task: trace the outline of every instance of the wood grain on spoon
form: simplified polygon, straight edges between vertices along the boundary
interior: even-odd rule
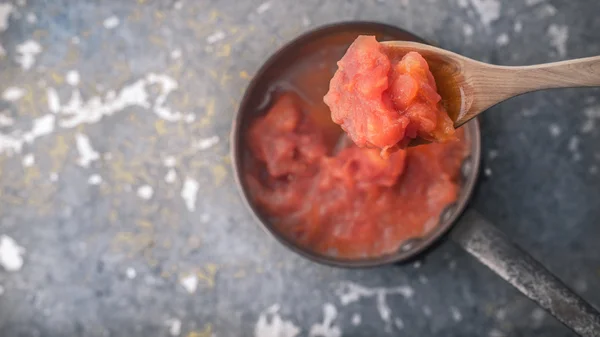
[[[488,64],[471,59],[443,49],[419,43],[400,41],[381,42],[389,52],[396,53],[400,56],[410,51],[419,52],[427,61],[437,83],[438,92],[442,97],[442,102],[454,123],[455,127],[459,127],[490,107],[509,98],[528,92],[545,89],[556,88],[600,86],[600,56],[576,59],[558,62],[526,66],[501,66]]]

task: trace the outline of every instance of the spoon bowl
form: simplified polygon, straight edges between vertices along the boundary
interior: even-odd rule
[[[415,51],[421,54],[427,61],[436,81],[439,93],[442,98],[442,103],[457,128],[461,126],[490,107],[512,97],[528,92],[553,88],[581,87],[600,86],[600,56],[576,59],[558,62],[526,66],[502,66],[489,64],[474,60],[447,50],[416,42],[408,41],[388,41],[382,43],[387,52],[400,57],[411,51]]]

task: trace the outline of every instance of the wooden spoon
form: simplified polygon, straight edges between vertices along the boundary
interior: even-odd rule
[[[400,57],[411,51],[419,52],[427,61],[437,83],[438,92],[442,97],[442,101],[455,127],[459,127],[492,106],[512,97],[525,93],[542,89],[576,87],[587,87],[600,86],[600,56],[589,57],[558,62],[526,66],[501,66],[488,64],[471,59],[443,49],[420,43],[401,41],[381,42],[394,57]]]

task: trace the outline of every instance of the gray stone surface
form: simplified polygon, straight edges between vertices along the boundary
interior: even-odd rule
[[[287,251],[257,227],[237,196],[228,158],[228,134],[232,118],[249,77],[277,47],[313,26],[350,19],[374,20],[401,26],[452,50],[477,59],[506,65],[527,64],[600,54],[599,1],[495,0],[424,1],[237,1],[229,0],[47,1],[25,0],[0,4],[0,42],[6,52],[0,58],[0,92],[7,95],[0,103],[0,234],[12,237],[25,251],[23,268],[11,272],[0,268],[0,336],[148,336],[229,337],[240,336],[281,337],[318,335],[319,324],[325,325],[326,336],[394,336],[569,336],[573,334],[449,241],[443,243],[416,264],[364,270],[344,270],[315,265]],[[598,250],[600,132],[600,103],[596,89],[572,89],[536,93],[518,97],[491,109],[482,117],[484,173],[471,204],[594,305],[600,305],[600,257]],[[69,85],[67,73],[73,69],[80,74],[79,84]],[[192,294],[181,284],[196,280],[198,285]],[[364,296],[348,301],[358,288]],[[56,90],[60,103],[54,103],[52,92]],[[93,150],[86,149],[84,139],[88,139]],[[28,71],[22,65],[33,59]]]

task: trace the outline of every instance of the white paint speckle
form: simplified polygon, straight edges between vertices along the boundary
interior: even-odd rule
[[[580,129],[582,133],[589,133],[594,130],[595,126],[595,121],[592,119],[586,119]]]
[[[220,140],[218,136],[214,136],[198,140],[194,146],[197,149],[201,151],[206,150],[210,148],[219,143]]]
[[[80,44],[80,38],[77,36],[75,36],[71,38],[71,42],[76,45]]]
[[[307,16],[303,16],[301,20],[302,20],[302,25],[303,27],[307,27],[311,25],[311,21]]]
[[[484,170],[484,174],[486,177],[490,177],[492,175],[492,171],[491,168],[485,168]],[[451,262],[449,265],[449,267],[452,269],[454,265],[455,267],[455,261],[452,261]],[[453,262],[454,262],[453,264],[452,262]]]
[[[12,4],[8,3],[0,3],[0,32],[4,31],[8,28],[9,24],[8,20],[14,8]]]
[[[478,14],[482,23],[486,26],[489,26],[493,22],[497,20],[500,16],[501,3],[497,0],[470,0],[473,7]]]
[[[177,49],[172,50],[170,54],[170,57],[175,60],[181,58],[182,54],[182,53],[181,49],[177,48]]]
[[[14,124],[14,119],[2,113],[1,115],[0,113],[0,127],[10,126]]]
[[[27,154],[23,156],[22,160],[22,164],[24,167],[28,167],[32,166],[35,162],[35,158],[33,154]]]
[[[341,337],[341,331],[340,327],[333,324],[333,323],[337,316],[337,309],[333,304],[329,303],[325,303],[323,306],[323,316],[324,314],[323,322],[312,325],[309,331],[309,337]]]
[[[457,0],[457,3],[459,7],[463,8],[467,8],[468,6],[469,5],[467,0]]]
[[[181,320],[180,320],[176,318],[170,318],[165,321],[165,324],[168,328],[169,334],[172,336],[179,336],[181,333],[181,328],[182,324]]]
[[[426,276],[422,275],[418,275],[420,276],[418,278],[420,283],[424,285],[427,284],[428,284],[428,280]]]
[[[455,322],[460,322],[462,319],[462,315],[458,308],[454,306],[450,306],[450,310],[452,317]]]
[[[137,194],[141,199],[148,200],[151,198],[152,198],[154,192],[152,187],[148,185],[141,185],[137,190]]]
[[[101,184],[102,180],[102,178],[101,176],[97,174],[92,174],[88,179],[88,184],[91,185],[97,185]]]
[[[559,125],[555,123],[553,123],[549,125],[549,131],[552,137],[556,137],[560,136],[561,132],[561,129]]]
[[[403,320],[401,318],[397,317],[395,318],[394,319],[394,324],[398,330],[400,330],[404,329],[405,325]]]
[[[269,2],[265,2],[263,3],[257,7],[256,11],[258,14],[262,14],[267,11],[271,8],[271,3]]]
[[[196,116],[192,113],[188,113],[190,114],[185,115],[183,119],[186,123],[190,124],[194,122],[196,120]]]
[[[136,106],[149,109],[160,118],[170,122],[182,120],[185,116],[181,112],[173,111],[165,105],[167,97],[170,93],[178,88],[177,82],[172,78],[168,76],[160,74],[150,73],[144,78],[122,88],[118,94],[113,90],[108,91],[103,99],[97,96],[93,96],[87,101],[83,101],[79,90],[73,89],[70,100],[63,106],[58,107],[59,113],[63,115],[60,126],[66,128],[72,128],[84,123],[91,124],[98,122],[102,117],[111,115],[128,107]],[[153,103],[149,101],[149,95],[146,88],[154,85],[158,85],[160,91]]]
[[[206,42],[209,44],[213,44],[222,40],[226,37],[226,36],[225,32],[219,30],[215,32],[207,37]]]
[[[538,4],[542,3],[546,0],[525,0],[525,4],[528,6],[534,6]]]
[[[399,294],[406,298],[411,298],[414,294],[414,290],[408,286],[400,286],[389,288],[378,287],[376,288],[370,288],[351,282],[342,282],[336,292],[342,305],[347,305],[356,302],[364,297],[375,297],[379,294],[390,295]]]
[[[491,330],[490,330],[488,334],[489,337],[505,337],[505,334],[501,331],[495,328]]]
[[[135,269],[131,267],[128,267],[125,272],[126,275],[128,279],[134,279],[137,275],[137,273]]]
[[[116,28],[119,24],[120,22],[119,18],[113,15],[107,18],[103,21],[103,26],[107,29],[112,29]]]
[[[191,212],[195,211],[197,195],[199,187],[199,183],[195,180],[189,177],[186,177],[183,187],[181,191],[181,196],[184,200],[187,209]]]
[[[593,175],[596,175],[598,172],[598,167],[595,165],[593,165],[589,167],[588,172]]]
[[[301,330],[293,322],[284,320],[279,314],[280,307],[278,304],[274,304],[260,314],[254,329],[254,337],[294,337],[298,336]]]
[[[546,315],[546,312],[541,308],[536,308],[532,311],[531,316],[534,326],[540,326],[542,323]]]
[[[79,153],[78,164],[83,167],[89,167],[92,162],[99,159],[99,153],[94,150],[92,146],[88,137],[84,134],[78,133],[76,136],[76,146]]]
[[[55,89],[47,88],[48,102],[48,108],[52,113],[33,120],[33,126],[31,130],[15,130],[9,134],[0,134],[0,154],[5,153],[9,155],[20,152],[24,143],[30,143],[39,137],[53,133],[56,119],[58,119],[58,125],[63,128],[72,128],[82,124],[92,124],[98,122],[105,116],[110,116],[129,107],[135,106],[151,110],[158,117],[171,122],[185,119],[188,114],[171,110],[166,104],[166,100],[169,94],[177,88],[177,82],[165,75],[151,73],[144,78],[122,88],[118,93],[114,90],[108,90],[103,98],[96,96],[91,97],[88,101],[83,101],[80,92],[77,88],[73,88],[70,99],[62,106]],[[153,102],[149,100],[148,86],[156,86],[159,91]]]
[[[537,115],[538,111],[537,109],[533,109],[523,108],[521,112],[524,117],[529,117]]]
[[[59,112],[60,110],[60,100],[57,91],[53,88],[49,87],[48,89],[47,87],[47,98],[48,108],[51,112],[55,114]]]
[[[463,26],[463,34],[468,38],[472,37],[474,33],[474,29],[472,25],[465,23]]]
[[[178,1],[174,3],[174,9],[179,10],[181,10],[183,7],[183,3],[182,1]]]
[[[159,117],[165,120],[173,122],[178,121],[183,119],[184,115],[180,112],[171,111],[171,109],[165,106],[165,104],[167,97],[170,93],[178,88],[178,84],[173,78],[166,75],[162,75],[158,74],[150,73],[146,78],[147,83],[150,85],[160,85],[162,89],[160,93],[156,98],[153,109],[155,114]]]
[[[28,143],[32,143],[36,138],[52,133],[54,131],[55,119],[54,115],[46,115],[33,120],[33,125],[31,131],[27,132],[23,135],[23,140]]]
[[[169,169],[167,173],[164,178],[165,182],[169,183],[173,183],[176,181],[177,177],[177,175],[174,169]]]
[[[176,158],[172,156],[166,156],[163,160],[163,165],[166,167],[172,168],[173,167],[176,165]]]
[[[356,313],[352,315],[351,322],[353,326],[357,326],[361,324],[361,319],[362,321],[361,315],[357,313]]]
[[[568,31],[568,27],[564,25],[551,24],[548,29],[547,33],[549,37],[550,41],[550,45],[555,48],[558,53],[558,55],[562,57],[566,56],[567,50],[567,42],[569,35]]]
[[[2,95],[2,99],[6,101],[16,101],[20,99],[24,96],[25,92],[22,88],[14,87],[9,87],[3,91]]]
[[[583,125],[582,124],[581,131],[583,133],[588,133],[592,131],[596,128],[596,122],[600,117],[600,106],[596,105],[588,107],[587,107],[583,112],[586,118]]]
[[[506,309],[502,308],[498,309],[495,315],[496,319],[500,321],[504,321],[506,319],[507,313]]]
[[[17,242],[12,238],[6,235],[0,235],[0,264],[6,271],[11,272],[17,271],[21,269],[24,263],[23,256],[25,253],[25,249],[17,244]]]
[[[522,31],[523,25],[521,21],[516,21],[514,24],[513,28],[516,33],[520,33]]]
[[[34,65],[36,57],[42,50],[42,48],[38,42],[32,40],[28,40],[21,44],[16,47],[17,54],[15,61],[20,65],[22,69],[26,71],[30,69]]]
[[[423,306],[422,310],[425,316],[429,317],[432,316],[432,309],[428,306]]]
[[[36,17],[35,13],[27,13],[26,17],[25,15],[25,21],[26,19],[28,23],[36,23],[37,21],[37,15]]]
[[[491,161],[492,160],[498,157],[499,153],[498,154],[498,150],[490,150],[488,153],[488,157]]]
[[[579,140],[578,136],[575,135],[571,137],[569,141],[568,146],[569,151],[573,152],[577,152],[578,150],[580,140]]]
[[[180,279],[180,283],[185,290],[189,293],[193,293],[196,291],[198,284],[198,279],[196,275],[192,274],[184,276]]]
[[[0,153],[5,153],[9,155],[21,152],[22,148],[25,143],[31,143],[39,137],[52,133],[54,130],[55,117],[52,115],[47,115],[34,119],[32,125],[31,130],[23,132],[24,131],[15,132],[8,134],[4,134],[0,133]]]
[[[200,219],[199,219],[201,223],[208,223],[210,220],[211,219],[210,214],[206,213],[204,213],[200,215]]]
[[[336,293],[339,298],[340,302],[344,306],[354,302],[358,301],[362,298],[375,298],[377,310],[388,331],[391,329],[392,321],[391,322],[392,313],[387,303],[386,299],[388,295],[400,295],[406,298],[411,298],[414,294],[414,290],[408,286],[400,286],[389,288],[370,288],[351,282],[342,282],[336,291]]]
[[[77,86],[78,85],[80,81],[80,77],[79,73],[75,70],[71,70],[67,72],[66,77],[66,81],[69,85],[73,86]]]
[[[51,182],[56,182],[58,179],[58,174],[56,172],[52,172],[51,174],[50,172],[49,178]]]
[[[26,21],[31,24],[36,23],[37,21],[37,15],[36,17],[35,13],[28,13],[26,16]]]
[[[546,19],[552,17],[556,15],[557,11],[556,7],[555,7],[550,4],[546,4],[541,7],[535,11],[535,15],[536,14],[538,19]]]
[[[503,46],[507,46],[510,41],[509,37],[506,33],[502,33],[497,37],[496,42],[497,45],[502,47]]]

